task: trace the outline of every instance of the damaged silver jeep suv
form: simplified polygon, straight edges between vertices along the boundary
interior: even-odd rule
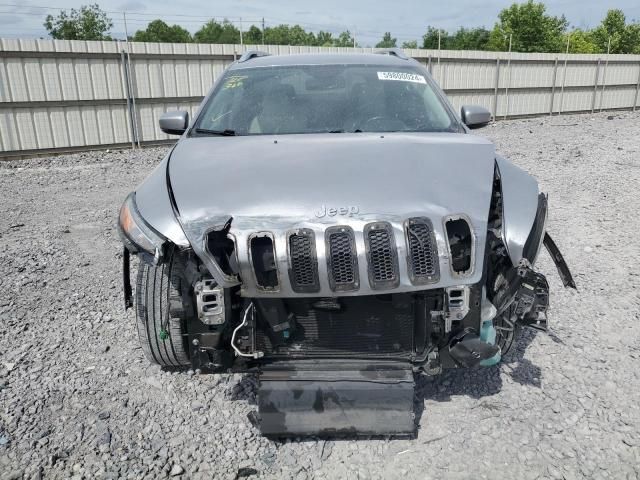
[[[495,365],[511,347],[521,327],[547,328],[548,283],[533,267],[542,245],[548,249],[566,287],[574,284],[567,266],[546,230],[547,200],[534,178],[495,153],[493,144],[469,131],[488,122],[491,114],[481,107],[463,106],[459,117],[424,67],[395,49],[376,54],[270,56],[260,52],[247,52],[218,79],[191,123],[186,112],[168,112],[159,119],[162,131],[182,136],[154,172],[128,196],[120,212],[119,224],[124,246],[125,304],[134,305],[129,276],[130,253],[139,257],[135,296],[138,329],[142,348],[151,361],[167,367],[188,367],[205,371],[241,371],[259,374],[258,415],[261,430],[265,435],[410,434],[414,431],[414,374],[438,375],[443,369]]]

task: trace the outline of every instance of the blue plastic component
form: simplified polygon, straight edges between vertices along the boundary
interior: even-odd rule
[[[482,323],[480,331],[480,339],[485,342],[494,345],[496,337],[496,330],[494,326],[492,320],[487,320]],[[501,351],[492,357],[481,361],[480,364],[482,366],[491,366],[495,365],[500,362],[501,358]]]

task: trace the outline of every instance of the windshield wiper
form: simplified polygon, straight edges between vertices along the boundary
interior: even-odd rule
[[[235,130],[230,129],[218,130],[214,130],[199,128],[197,128],[193,130],[199,134],[211,135],[224,136],[236,136],[236,134]]]

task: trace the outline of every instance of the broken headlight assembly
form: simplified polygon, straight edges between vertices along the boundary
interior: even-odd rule
[[[120,210],[119,219],[119,233],[128,250],[134,253],[144,252],[153,256],[156,261],[162,257],[164,244],[166,239],[145,222],[138,210],[135,201],[135,194],[133,191],[126,199]]]

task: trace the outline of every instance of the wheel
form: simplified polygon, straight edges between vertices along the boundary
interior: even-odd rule
[[[496,343],[501,349],[501,356],[504,357],[511,349],[520,332],[520,326],[513,321],[512,318],[515,312],[516,305],[512,305],[501,315],[495,318],[494,323],[496,331]]]
[[[184,278],[185,263],[179,254],[171,255],[166,262],[155,266],[147,260],[141,257],[138,272],[136,286],[136,313],[138,334],[140,343],[145,355],[151,362],[168,367],[181,367],[190,365],[186,327],[187,319],[192,308],[187,300],[188,286]]]

